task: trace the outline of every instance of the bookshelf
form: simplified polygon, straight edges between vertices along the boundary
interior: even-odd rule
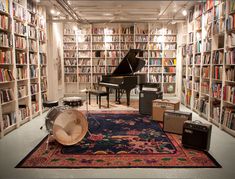
[[[44,86],[45,92],[41,89],[42,85],[41,76],[47,69],[47,63],[44,59],[44,67],[40,66],[39,57],[41,50],[40,40],[41,36],[39,33],[41,27],[40,22],[45,21],[46,14],[42,12],[42,7],[37,6],[35,2],[30,0],[1,0],[0,19],[1,19],[0,32],[1,36],[0,57],[0,83],[1,85],[0,90],[1,94],[0,111],[0,133],[2,137],[14,129],[19,127],[43,112],[42,109],[42,101],[41,97],[47,92],[47,86]],[[46,39],[41,39],[45,43],[46,45]],[[47,81],[47,75],[45,73],[46,79]]]
[[[186,106],[198,113],[198,114],[235,137],[234,114],[235,105],[234,96],[235,85],[234,66],[234,46],[235,42],[234,29],[234,12],[235,8],[234,1],[228,1],[207,1],[204,3],[199,3],[193,7],[193,8],[190,12],[188,19],[188,33],[186,71],[187,91],[185,95],[186,101]],[[182,69],[185,67],[182,64]]]
[[[148,81],[161,84],[165,95],[175,95],[177,86],[176,85],[176,70],[177,32],[173,30],[176,26],[171,26],[165,27],[161,24],[147,23],[113,23],[103,24],[95,23],[86,27],[83,31],[86,35],[86,41],[82,43],[76,43],[76,39],[80,37],[78,28],[84,28],[84,26],[77,26],[76,29],[73,28],[75,24],[65,23],[64,26],[64,60],[65,66],[64,70],[65,82],[65,96],[69,96],[79,94],[82,89],[92,87],[94,83],[98,82],[102,75],[107,75],[113,72],[121,60],[131,48],[139,48],[143,50],[143,52],[139,54],[139,58],[144,59],[146,63],[142,70],[138,72],[139,74],[143,73],[147,75]],[[84,79],[78,77],[83,75],[80,71],[84,71]],[[80,57],[75,55],[76,50],[80,55]],[[80,52],[87,54],[82,57]],[[132,94],[137,93],[133,89]],[[76,72],[81,75],[77,76]],[[72,70],[68,73],[68,69]],[[69,77],[72,79],[68,81]]]

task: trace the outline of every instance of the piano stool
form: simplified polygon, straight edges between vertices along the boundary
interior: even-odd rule
[[[107,108],[109,108],[109,92],[98,90],[89,90],[88,94],[89,92],[89,105],[92,103],[90,101],[91,95],[96,95],[96,101],[98,105],[99,103],[99,108],[101,108],[101,98],[102,96],[106,96],[107,102]]]

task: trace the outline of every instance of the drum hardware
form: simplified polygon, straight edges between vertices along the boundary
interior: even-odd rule
[[[73,145],[77,143],[83,139],[88,131],[88,122],[84,114],[81,112],[75,109],[69,108],[65,106],[58,106],[50,109],[50,110],[45,118],[45,123],[46,129],[48,133],[46,144],[46,151],[48,150],[49,142],[52,135],[54,139],[58,142],[63,145]]]
[[[86,114],[87,120],[89,116],[91,120],[92,119],[99,125],[101,124],[94,118],[96,117],[94,117],[89,113],[88,104],[88,95],[89,91],[86,87],[85,89],[81,90],[81,92],[85,92],[86,96]],[[91,134],[89,130],[88,128],[88,132],[91,136]]]

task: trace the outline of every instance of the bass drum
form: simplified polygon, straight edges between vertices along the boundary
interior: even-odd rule
[[[64,107],[60,107],[58,108],[54,108],[54,110],[50,111],[53,114],[48,114],[48,117],[51,117],[50,121],[54,121],[48,124],[49,131],[53,136],[56,140],[58,142],[63,145],[73,145],[81,141],[85,136],[88,130],[88,123],[86,117],[79,111],[75,109],[68,109]],[[46,121],[46,125],[47,127],[47,123]]]

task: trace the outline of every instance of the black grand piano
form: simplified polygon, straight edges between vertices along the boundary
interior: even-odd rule
[[[139,52],[140,54],[141,50],[139,49],[130,49],[126,55],[111,75],[106,75],[102,76],[102,80],[99,83],[100,86],[105,86],[107,91],[111,88],[116,89],[115,100],[116,102],[120,104],[120,93],[125,90],[126,94],[127,102],[127,106],[131,105],[130,104],[130,91],[136,87],[138,85],[140,85],[146,83],[146,75],[138,74],[133,74],[136,72],[140,70],[145,65],[145,61],[141,59],[136,57]]]

